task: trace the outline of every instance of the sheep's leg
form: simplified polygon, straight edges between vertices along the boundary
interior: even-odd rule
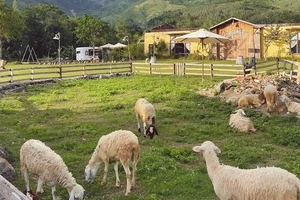
[[[132,178],[131,189],[134,189],[135,187],[136,172],[137,170],[137,160],[134,160],[132,163]]]
[[[146,122],[143,122],[144,133],[144,137],[146,137],[146,129],[147,127]]]
[[[109,163],[107,160],[103,163],[105,163],[104,170],[103,180],[102,180],[101,184],[102,184],[106,183],[108,170]]]
[[[29,178],[28,170],[25,168],[24,170],[23,168],[23,173],[25,181],[26,187],[27,192],[30,191]]]
[[[137,118],[138,131],[139,132],[141,132],[140,123],[139,117],[137,115],[136,120]]]
[[[37,191],[35,192],[40,193],[44,193],[43,187],[44,181],[43,179],[38,178],[37,185]]]
[[[116,177],[116,187],[120,187],[120,181],[118,171],[118,161],[116,161],[114,165],[114,169]]]
[[[51,186],[52,192],[52,196],[53,200],[56,200],[55,193],[56,189],[55,185],[53,185]]]
[[[121,162],[123,166],[125,173],[126,173],[127,183],[125,196],[126,196],[130,193],[131,189],[131,182],[132,178],[131,177],[131,173],[129,167],[129,163],[130,162],[126,161],[125,162],[121,160]]]

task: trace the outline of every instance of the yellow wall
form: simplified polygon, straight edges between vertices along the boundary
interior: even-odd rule
[[[285,57],[290,55],[290,46],[289,37],[290,32],[287,29],[291,26],[280,26],[279,30],[280,30],[282,37],[286,39],[288,41],[286,42],[283,41],[279,42],[271,42],[269,47],[266,46],[267,42],[264,37],[263,35],[265,35],[269,33],[269,32],[272,28],[271,26],[267,26],[263,28],[261,37],[262,57],[266,58],[271,57]],[[273,28],[274,30],[274,25]]]
[[[183,30],[179,31],[175,31],[157,32],[148,32],[144,34],[144,51],[145,55],[148,55],[149,51],[149,44],[154,44],[154,42],[158,43],[161,40],[165,41],[166,44],[168,49],[168,55],[170,55],[170,48],[171,38],[177,37],[183,35],[190,33],[192,31],[186,30]],[[198,43],[191,43],[190,46],[190,53],[192,54],[197,53],[197,49],[199,53],[200,52],[202,51],[201,49],[201,45]],[[207,55],[207,53],[204,53],[204,55]]]

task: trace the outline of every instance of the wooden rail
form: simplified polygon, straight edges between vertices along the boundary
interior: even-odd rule
[[[244,77],[249,75],[266,74],[272,74],[276,73],[281,75],[286,76],[300,84],[300,63],[297,63],[285,60],[272,60],[268,61],[264,61],[257,63],[255,63],[251,66],[246,65],[226,64],[204,64],[204,76],[212,78],[217,77]],[[202,64],[194,63],[133,63],[132,69],[134,73],[139,74],[154,74],[169,75],[184,76],[189,75],[202,76]]]
[[[13,185],[8,181],[1,175],[0,176],[0,199],[9,200],[29,200],[29,198],[27,197]]]
[[[67,78],[74,78],[83,77],[91,75],[103,75],[107,74],[128,73],[132,73],[132,63],[97,63],[93,64],[87,63],[88,64],[84,64],[64,65],[60,67],[58,66],[46,65],[44,66],[36,64],[32,64],[26,67],[5,69],[0,70],[0,83],[11,83],[17,81],[30,81],[44,79],[56,78],[60,79]]]

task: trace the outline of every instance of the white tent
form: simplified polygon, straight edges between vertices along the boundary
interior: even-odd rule
[[[99,47],[104,48],[114,48],[114,45],[113,45],[109,43],[106,44]]]
[[[122,48],[127,47],[127,45],[120,43],[116,43],[118,44],[113,45],[113,48]]]

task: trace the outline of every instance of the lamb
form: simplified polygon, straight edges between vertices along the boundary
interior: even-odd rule
[[[277,90],[275,86],[271,84],[268,84],[264,89],[263,93],[265,97],[267,106],[267,111],[274,111],[274,110],[276,107],[277,103],[276,103],[278,99],[278,94]]]
[[[253,121],[249,120],[251,119],[244,116],[246,115],[243,109],[239,109],[235,111],[237,113],[230,115],[229,125],[233,128],[234,128],[241,132],[245,132],[252,133],[256,131],[252,122]]]
[[[205,160],[208,174],[211,180],[216,194],[220,200],[247,200],[245,199],[265,200],[269,199],[276,200],[296,200],[297,196],[300,192],[300,180],[293,174],[283,169],[276,167],[265,167],[253,169],[241,169],[226,165],[220,164],[217,153],[221,153],[221,150],[210,141],[205,141],[200,146],[196,146],[191,149],[196,152],[202,152]]]
[[[238,107],[261,107],[261,106],[264,102],[264,94],[262,93],[260,94],[247,94],[240,97],[238,101]]]
[[[81,185],[77,184],[71,173],[69,171],[62,158],[51,149],[42,142],[34,139],[30,139],[24,143],[21,147],[20,152],[20,159],[21,171],[24,176],[26,185],[26,191],[30,193],[29,178],[29,171],[37,177],[37,193],[43,193],[43,184],[45,183],[51,187],[52,191],[52,196],[53,200],[56,200],[55,193],[56,188],[55,187],[56,184],[60,184],[62,187],[66,188],[69,194],[69,200],[77,199],[82,200],[84,195],[84,189]]]
[[[284,102],[289,112],[293,113],[297,113],[295,114],[300,115],[300,103],[294,102],[292,102],[290,98],[285,95],[281,95],[280,98],[281,101]]]
[[[135,111],[138,127],[138,131],[141,132],[140,120],[141,118],[143,122],[144,132],[144,136],[145,138],[148,134],[152,140],[155,134],[158,135],[158,133],[156,127],[155,128],[156,115],[154,106],[145,99],[143,98],[141,98],[137,100],[135,106]],[[147,126],[148,124],[148,128]]]
[[[120,161],[125,171],[127,180],[127,184],[126,191],[125,195],[127,196],[135,186],[135,181],[137,168],[137,164],[139,159],[140,152],[140,148],[137,136],[130,131],[124,130],[119,130],[111,133],[107,135],[102,136],[99,140],[97,145],[88,164],[85,169],[85,180],[90,183],[92,183],[95,177],[97,171],[101,163],[104,162],[104,173],[102,181],[102,185],[106,182],[109,163],[114,162],[114,169],[116,177],[116,187],[120,187],[120,181],[118,173],[118,162]],[[132,174],[131,174],[129,166],[129,161],[132,161]]]

